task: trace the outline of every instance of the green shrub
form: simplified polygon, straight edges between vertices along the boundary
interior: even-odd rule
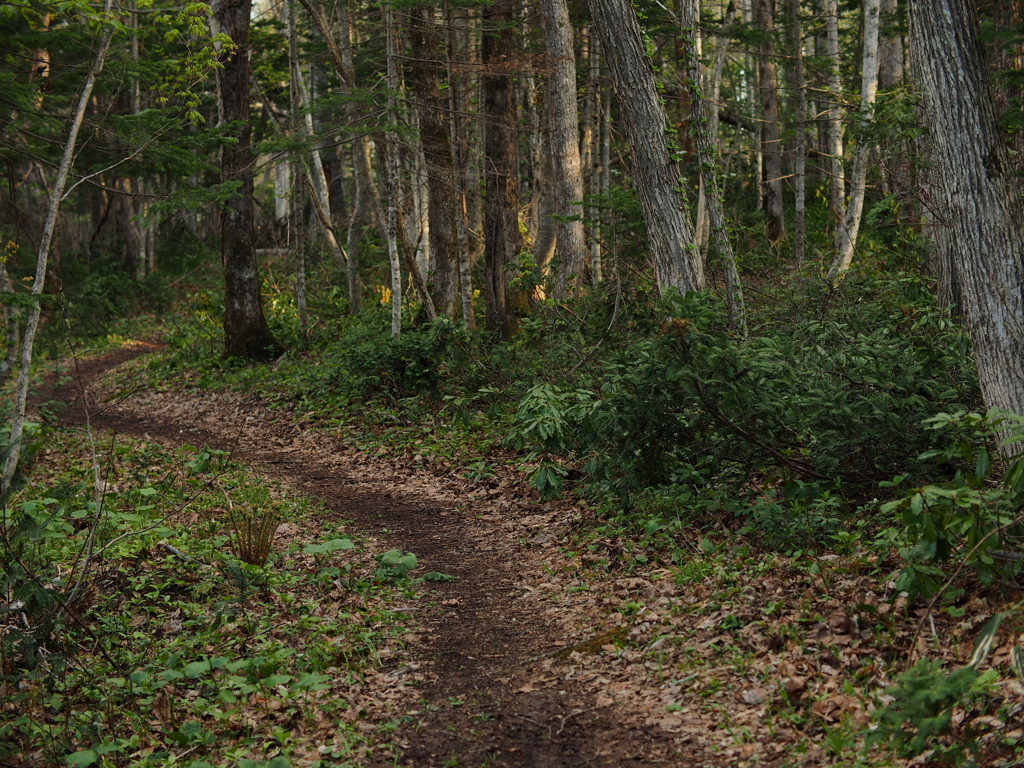
[[[377,395],[397,399],[420,395],[436,395],[443,374],[457,352],[464,332],[451,321],[444,319],[413,329],[405,329],[397,340],[390,335],[389,316],[383,311],[370,311],[350,321],[337,340],[325,350],[321,363],[308,380],[314,392],[342,389],[363,396]]]
[[[881,512],[895,517],[896,525],[883,531],[880,538],[883,543],[897,547],[905,564],[897,580],[897,589],[927,596],[934,594],[945,575],[943,565],[952,560],[962,561],[973,569],[985,584],[1003,582],[1019,573],[1022,562],[1006,558],[1002,550],[1019,550],[1024,544],[1024,529],[1020,511],[1024,502],[1024,455],[1004,462],[990,452],[990,447],[1000,440],[1006,447],[1024,441],[1024,418],[993,409],[985,414],[960,412],[938,415],[925,421],[929,428],[947,433],[951,439],[946,448],[926,451],[919,459],[937,463],[937,472],[955,473],[950,480],[909,489],[902,497],[882,505]],[[900,486],[906,478],[898,477],[895,481],[883,483],[885,487]]]

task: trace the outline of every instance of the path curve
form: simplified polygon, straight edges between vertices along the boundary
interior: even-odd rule
[[[571,601],[555,607],[558,574],[544,574],[556,543],[550,539],[565,510],[539,504],[511,488],[500,491],[500,499],[487,487],[475,486],[449,471],[420,463],[402,469],[403,462],[354,452],[338,435],[280,411],[269,411],[258,398],[209,393],[137,394],[119,403],[102,402],[110,393],[97,384],[105,372],[155,348],[137,344],[93,360],[78,361],[73,378],[55,394],[68,404],[61,417],[62,424],[97,428],[168,445],[210,445],[317,499],[333,512],[392,547],[414,552],[424,569],[458,576],[455,582],[428,585],[412,656],[433,671],[410,703],[409,722],[390,738],[404,749],[399,764],[421,768],[434,765],[551,767],[590,766],[702,765],[706,763],[686,749],[688,738],[653,727],[637,712],[626,711],[605,694],[601,670],[553,659],[550,653],[601,631],[591,615],[575,615]]]

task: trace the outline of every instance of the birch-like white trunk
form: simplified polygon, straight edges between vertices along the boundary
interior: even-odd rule
[[[835,258],[828,274],[829,279],[833,280],[850,268],[854,255],[863,209],[867,171],[874,145],[867,141],[866,134],[877,92],[878,80],[879,18],[880,0],[865,0],[864,7],[865,14],[861,96],[861,134],[858,141],[852,169],[850,195],[841,227],[837,233],[837,249]]]
[[[34,300],[28,312],[22,343],[9,441],[0,482],[0,504],[5,505],[20,457],[35,335],[40,321],[42,293],[44,289],[49,255],[61,202],[75,155],[78,135],[97,79],[103,69],[107,52],[115,30],[111,26],[103,31],[90,69],[69,122],[68,136],[65,140],[60,163],[51,194],[38,250],[35,276],[30,294]],[[102,18],[109,17],[112,5],[112,0],[105,0]]]

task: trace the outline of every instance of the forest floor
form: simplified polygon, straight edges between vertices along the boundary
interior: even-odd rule
[[[399,646],[379,653],[362,686],[347,691],[368,745],[354,764],[373,766],[764,766],[898,764],[888,752],[863,753],[857,744],[878,697],[912,648],[946,660],[963,659],[979,627],[994,611],[984,597],[975,597],[963,618],[913,611],[893,595],[875,560],[855,554],[783,557],[719,548],[698,535],[692,540],[693,560],[681,568],[652,567],[643,572],[615,567],[624,542],[593,537],[593,513],[577,499],[541,502],[510,463],[495,462],[484,472],[416,453],[416,446],[366,448],[357,422],[322,424],[292,407],[233,392],[190,391],[186,388],[125,392],[151,346],[136,344],[97,359],[80,361],[57,397],[69,403],[59,419],[68,427],[90,427],[140,444],[208,446],[321,505],[315,519],[282,524],[274,548],[308,540],[324,528],[360,537],[369,553],[395,549],[416,554],[415,576],[437,571],[457,579],[438,583],[420,581],[397,599],[405,633]],[[307,742],[288,755],[292,765],[310,765],[329,756],[331,725],[312,719]],[[340,586],[322,597],[324,615],[361,600]],[[1024,697],[1020,683],[1005,679],[1001,695],[1006,700]],[[1006,666],[1014,635],[995,651],[992,664]]]

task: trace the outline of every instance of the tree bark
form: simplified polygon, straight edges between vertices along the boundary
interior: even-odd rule
[[[930,112],[938,121],[932,135],[932,161],[935,183],[936,219],[949,233],[942,241],[940,258],[955,268],[961,280],[965,324],[971,336],[983,397],[988,406],[1024,414],[1024,260],[1024,239],[1020,227],[1022,212],[1019,188],[998,121],[978,34],[978,20],[973,4],[954,0],[909,0],[909,25],[921,90]]]
[[[516,263],[524,244],[518,223],[519,198],[515,92],[513,76],[516,70],[513,22],[513,0],[495,0],[483,11],[482,73],[483,111],[485,130],[484,146],[485,180],[484,225],[486,276],[487,330],[508,339],[518,331],[516,313],[525,308],[525,295],[509,286],[509,271]]]
[[[845,179],[843,163],[843,112],[841,99],[840,56],[838,30],[838,0],[821,0],[821,8],[826,24],[826,53],[828,65],[828,102],[827,137],[828,141],[826,153],[829,159],[831,190],[831,210],[834,223],[834,240],[836,252],[841,246],[843,235],[842,230],[845,217]]]
[[[401,274],[397,240],[400,223],[398,219],[398,165],[397,136],[394,129],[386,135],[387,151],[386,166],[388,194],[388,202],[385,221],[391,281],[391,333],[393,338],[398,339],[401,333]],[[396,58],[396,34],[392,7],[389,3],[385,10],[386,39],[387,55],[388,117],[396,130],[398,123],[398,113],[396,100],[399,87],[399,79]]]
[[[235,47],[221,52],[216,73],[219,121],[221,125],[233,125],[229,132],[236,142],[222,148],[221,178],[223,182],[237,182],[239,191],[224,203],[221,216],[221,242],[225,289],[225,356],[257,360],[274,359],[283,349],[272,334],[264,316],[255,247],[252,157],[251,140],[248,40],[251,0],[240,0],[235,5],[229,0],[216,0],[212,5],[212,16],[218,31],[229,36]]]
[[[577,87],[573,37],[566,0],[540,0],[540,7],[548,60],[547,104],[548,152],[551,159],[553,176],[554,212],[558,217],[556,251],[559,261],[554,283],[554,297],[561,298],[578,294],[583,285],[586,266],[586,247],[582,217],[583,183],[578,135],[579,129],[576,99]]]
[[[459,251],[457,229],[457,211],[458,189],[452,147],[440,90],[440,66],[438,60],[434,5],[420,4],[410,9],[410,33],[414,63],[410,71],[419,120],[419,133],[427,171],[429,234],[430,250],[433,272],[431,284],[435,308],[439,313],[452,317],[456,315],[459,292]]]
[[[467,184],[467,168],[469,152],[469,144],[467,132],[467,119],[468,106],[466,77],[462,70],[468,55],[468,27],[466,17],[459,14],[449,2],[445,7],[449,33],[448,48],[448,74],[454,162],[458,188],[457,227],[459,275],[459,289],[464,323],[469,330],[476,330],[471,270]]]
[[[28,312],[22,340],[10,433],[0,481],[0,507],[5,507],[20,457],[35,335],[40,321],[42,293],[44,289],[50,250],[57,223],[57,219],[67,181],[75,156],[78,136],[96,81],[103,69],[108,49],[114,33],[113,27],[109,26],[102,33],[95,57],[84,83],[74,110],[69,119],[69,129],[51,194],[37,254],[36,270],[30,294],[34,300]],[[109,16],[112,0],[105,0],[103,16]]]
[[[865,0],[864,7],[865,16],[862,75],[860,132],[851,175],[850,197],[846,208],[842,227],[838,233],[838,246],[835,259],[828,273],[829,279],[833,280],[850,268],[853,258],[862,215],[868,166],[874,145],[868,143],[866,133],[870,123],[873,105],[876,97],[878,82],[879,14],[880,0]]]
[[[805,259],[806,229],[806,161],[807,157],[806,128],[807,106],[803,49],[803,38],[800,14],[800,0],[789,0],[790,40],[793,53],[793,70],[796,110],[796,141],[794,165],[795,198],[794,247],[795,264],[798,269],[802,267]]]
[[[648,231],[656,282],[661,293],[674,289],[683,294],[693,290],[701,290],[705,287],[704,267],[694,241],[694,232],[679,189],[680,177],[673,159],[668,152],[665,137],[666,116],[658,95],[653,72],[645,50],[641,30],[635,13],[626,0],[588,0],[618,100],[623,127],[631,149],[634,181]]]
[[[764,207],[767,217],[767,229],[770,240],[776,242],[785,237],[785,226],[783,204],[781,132],[779,116],[777,70],[775,61],[774,24],[775,0],[758,0],[758,26],[762,36],[762,42],[760,47],[759,78],[762,119],[762,148],[766,178],[763,185]]]
[[[717,174],[717,151],[709,130],[709,119],[705,103],[699,57],[696,43],[697,25],[699,14],[698,0],[684,0],[680,5],[680,25],[684,40],[687,80],[692,116],[692,129],[699,156],[702,180],[704,184],[706,205],[711,230],[719,257],[723,260],[730,326],[744,338],[747,334],[744,300],[734,254],[726,229]]]

